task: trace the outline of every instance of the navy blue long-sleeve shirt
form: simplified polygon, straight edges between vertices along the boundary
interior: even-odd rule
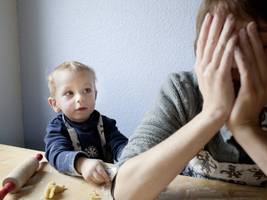
[[[124,147],[127,144],[128,140],[123,134],[122,135],[116,126],[116,121],[107,117],[102,115],[104,129],[104,133],[106,141],[106,151],[111,155],[111,159],[105,156],[102,148],[100,136],[97,127],[100,115],[98,111],[95,110],[86,121],[81,123],[73,122],[65,116],[65,120],[69,123],[71,127],[75,129],[81,147],[81,151],[75,151],[62,115],[63,114],[58,114],[55,118],[51,120],[47,127],[46,131],[46,135],[44,139],[45,143],[45,155],[50,164],[54,167],[59,171],[71,175],[79,175],[76,170],[74,165],[75,161],[78,157],[83,156],[90,158],[96,159],[100,159],[106,162],[110,162],[117,161]]]

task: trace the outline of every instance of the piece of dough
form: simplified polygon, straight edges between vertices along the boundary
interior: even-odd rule
[[[57,194],[62,192],[67,189],[64,185],[62,186],[57,185],[55,182],[49,182],[45,191],[44,196],[45,200],[49,199],[53,199],[53,197]]]
[[[101,200],[101,197],[97,192],[93,191],[89,194],[89,200]]]

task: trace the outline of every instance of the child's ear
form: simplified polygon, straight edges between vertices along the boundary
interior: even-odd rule
[[[53,110],[58,113],[59,112],[61,112],[61,110],[58,106],[55,98],[51,97],[48,98],[48,103]]]

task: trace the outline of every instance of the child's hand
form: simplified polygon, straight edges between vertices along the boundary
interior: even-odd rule
[[[227,124],[229,128],[233,130],[248,126],[254,126],[259,127],[259,115],[267,101],[267,56],[264,50],[262,42],[256,26],[256,22],[252,22],[247,25],[247,27],[240,30],[239,35],[239,44],[240,48],[235,49],[235,58],[240,76],[240,87],[239,92],[229,119]]]
[[[219,11],[213,16],[207,14],[202,25],[197,45],[195,70],[198,78],[199,87],[203,97],[203,113],[212,113],[212,114],[220,117],[223,124],[230,115],[234,102],[234,89],[232,81],[231,70],[234,58],[234,51],[237,40],[237,35],[234,34],[235,20],[233,15],[228,15],[226,18],[223,12]]]
[[[94,183],[99,185],[102,184],[108,184],[110,183],[110,179],[104,167],[104,163],[102,160],[94,159],[90,159],[82,157],[80,158],[78,158],[76,168],[81,174],[86,181],[90,182],[94,182]]]

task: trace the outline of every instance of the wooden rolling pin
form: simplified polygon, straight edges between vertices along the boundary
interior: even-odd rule
[[[35,157],[31,157],[24,162],[9,173],[6,178],[5,177],[2,183],[3,188],[0,191],[0,200],[3,200],[5,196],[9,193],[14,193],[18,191],[28,180],[31,176],[35,173],[39,166],[39,161],[41,161],[43,157],[43,155],[39,153]]]

